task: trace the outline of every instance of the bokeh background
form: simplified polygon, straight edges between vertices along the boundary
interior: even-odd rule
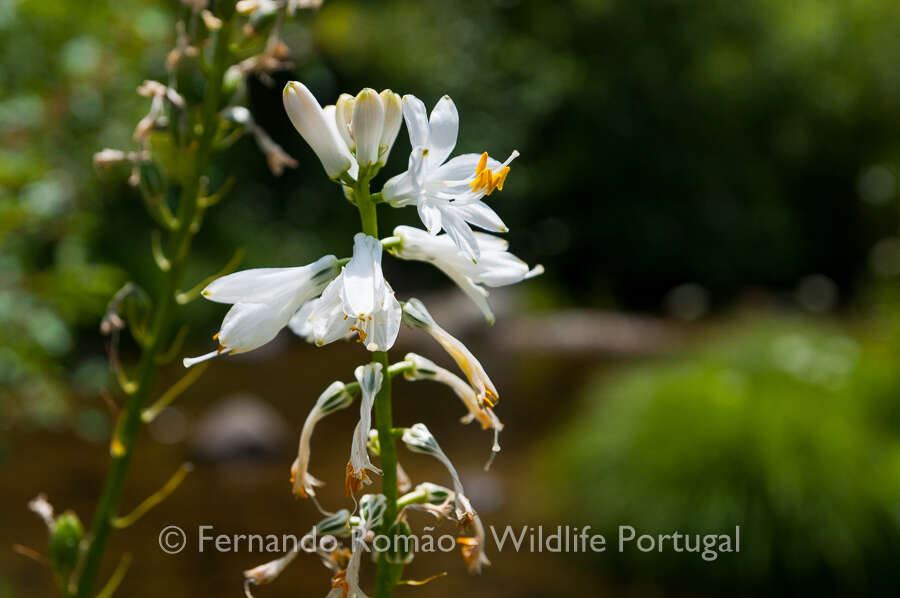
[[[425,296],[439,320],[473,347],[502,391],[503,451],[489,475],[481,471],[491,438],[473,427],[459,428],[460,406],[438,386],[397,384],[395,414],[400,423],[427,422],[460,470],[474,503],[489,525],[590,526],[613,537],[619,524],[650,533],[715,533],[742,525],[742,552],[711,561],[676,553],[570,554],[488,552],[495,566],[469,578],[458,555],[420,556],[407,571],[412,579],[448,570],[449,576],[396,594],[526,596],[722,596],[815,592],[820,595],[896,594],[900,587],[900,252],[896,175],[900,159],[900,6],[878,0],[583,0],[557,1],[326,0],[319,13],[304,13],[285,30],[296,64],[269,85],[255,78],[250,85],[251,108],[258,122],[299,161],[299,167],[273,179],[251,138],[243,139],[216,169],[240,176],[239,186],[209,217],[195,245],[189,278],[198,280],[221,267],[236,246],[246,249],[243,267],[303,265],[326,251],[346,255],[358,215],[323,177],[315,157],[291,127],[281,108],[281,88],[288,79],[301,79],[325,103],[366,86],[414,93],[430,105],[446,92],[462,113],[459,151],[521,152],[504,191],[490,199],[509,227],[513,252],[548,269],[541,278],[492,293],[499,323],[486,331],[476,310],[442,276],[423,265],[389,262],[386,273],[401,296]],[[39,491],[88,522],[105,473],[110,422],[101,394],[114,387],[98,325],[110,296],[128,279],[155,288],[147,219],[125,171],[95,171],[90,156],[103,147],[129,147],[132,126],[147,110],[134,88],[144,79],[164,79],[164,58],[173,41],[174,1],[3,0],[0,4],[0,562],[0,596],[53,596],[47,568],[12,551],[14,543],[46,551],[46,529],[24,506]],[[136,556],[121,595],[238,596],[242,570],[267,560],[262,554],[161,553],[156,536],[165,525],[213,525],[223,533],[303,533],[317,519],[312,505],[291,499],[287,478],[300,424],[321,389],[334,379],[347,379],[364,357],[352,344],[315,350],[284,332],[275,343],[246,356],[218,360],[195,387],[145,432],[123,505],[137,505],[187,459],[197,466],[176,494],[114,540],[110,554],[128,550]],[[314,438],[312,472],[326,480],[325,504],[338,504],[353,415],[344,412],[321,423]],[[325,595],[329,576],[313,558],[303,558],[258,596]],[[224,308],[199,301],[184,311],[192,329],[187,354],[205,352]],[[400,453],[413,479],[444,482],[433,461]],[[425,338],[404,330],[397,350],[436,353]],[[413,210],[382,210],[383,229],[417,220]],[[402,170],[409,149],[403,133],[384,173]],[[160,389],[180,375],[177,364],[161,372]]]

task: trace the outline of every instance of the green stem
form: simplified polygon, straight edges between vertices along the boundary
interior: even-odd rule
[[[206,170],[212,149],[212,143],[218,128],[218,110],[224,73],[228,65],[229,53],[228,47],[232,26],[229,18],[218,33],[214,53],[213,67],[209,78],[204,100],[202,116],[202,133],[195,149],[188,149],[193,155],[192,165],[184,180],[176,218],[178,223],[170,241],[171,268],[166,274],[156,303],[150,342],[145,345],[138,365],[137,388],[128,398],[117,433],[121,450],[114,454],[94,516],[90,542],[84,557],[83,566],[74,595],[78,598],[89,598],[93,596],[101,563],[120,501],[127,473],[142,424],[141,414],[143,405],[152,389],[158,357],[168,345],[174,310],[176,306],[175,296],[181,286],[192,239],[195,233],[193,226],[198,211],[199,187],[200,178]]]
[[[397,503],[398,494],[397,477],[397,453],[395,439],[392,433],[392,416],[391,375],[385,375],[382,385],[376,396],[374,404],[375,421],[379,439],[381,463],[383,472],[383,493],[386,499],[386,510],[380,533],[386,534],[396,518],[398,510]],[[355,187],[355,199],[360,215],[363,233],[378,239],[377,207],[370,196],[368,179],[363,177]],[[377,564],[375,598],[389,598],[402,572],[402,566],[389,563],[383,558],[379,558]],[[389,371],[389,353],[380,351],[373,354],[373,362],[381,363],[385,372]]]

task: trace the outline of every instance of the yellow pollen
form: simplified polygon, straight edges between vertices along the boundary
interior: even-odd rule
[[[357,338],[357,342],[364,342],[367,336],[366,332],[360,328],[355,326],[350,326],[349,330],[358,332],[359,338]]]
[[[485,151],[481,156],[475,170],[475,177],[469,186],[475,192],[484,190],[487,196],[491,195],[495,190],[502,190],[506,178],[510,170],[510,166],[505,166],[495,173],[487,167],[488,155]]]

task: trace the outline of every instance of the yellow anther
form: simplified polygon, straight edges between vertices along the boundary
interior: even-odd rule
[[[355,326],[352,326],[348,329],[351,331],[355,331],[358,333],[359,337],[356,342],[364,342],[367,336],[366,332],[360,328]]]
[[[475,192],[484,190],[486,195],[490,195],[496,190],[502,190],[504,183],[509,171],[509,166],[505,166],[495,174],[492,170],[487,168],[488,155],[486,151],[481,156],[475,170],[475,177],[469,186]]]

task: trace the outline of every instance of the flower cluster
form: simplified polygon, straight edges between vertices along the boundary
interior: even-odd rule
[[[349,407],[358,395],[360,419],[352,434],[345,476],[346,494],[353,498],[377,476],[396,470],[397,487],[358,497],[359,514],[343,516],[339,535],[350,535],[349,558],[323,554],[323,562],[334,572],[330,597],[365,597],[359,586],[359,569],[366,539],[375,528],[394,534],[409,533],[405,513],[416,508],[453,521],[474,534],[459,539],[469,571],[478,572],[489,562],[484,552],[484,526],[468,497],[455,467],[424,423],[396,429],[372,417],[380,400],[390,400],[388,380],[400,373],[409,381],[431,380],[448,386],[465,406],[464,424],[475,420],[494,434],[490,460],[501,450],[497,437],[503,426],[494,411],[500,393],[475,355],[460,341],[440,326],[418,298],[400,302],[382,272],[384,250],[397,258],[431,263],[449,277],[476,305],[490,324],[494,321],[486,288],[515,284],[542,273],[541,266],[531,267],[508,251],[508,243],[495,235],[472,231],[473,226],[492,232],[506,232],[506,226],[484,199],[503,189],[515,151],[502,163],[485,153],[452,156],[460,123],[456,106],[448,96],[442,97],[429,115],[419,98],[365,88],[356,95],[342,94],[335,104],[323,107],[303,83],[289,82],[284,91],[284,105],[291,122],[321,162],[326,175],[342,187],[344,195],[359,208],[364,230],[353,237],[352,257],[340,259],[330,254],[302,267],[245,270],[216,279],[201,294],[211,301],[232,304],[215,337],[219,347],[205,355],[183,360],[186,367],[217,356],[251,351],[270,341],[285,327],[317,347],[342,339],[354,339],[376,359],[355,369],[355,382],[334,382],[320,395],[302,427],[297,457],[290,470],[294,496],[316,500],[316,488],[324,483],[309,473],[311,437],[317,423],[332,412]],[[401,323],[428,332],[459,367],[462,377],[412,352],[392,365],[385,354],[396,342]],[[398,499],[397,494],[411,487],[393,452],[395,434],[410,452],[434,456],[448,472],[452,490],[426,481]],[[412,148],[406,171],[391,177],[377,194],[369,192],[370,181],[385,165],[404,121]],[[393,207],[415,206],[425,229],[399,225],[389,237],[377,239],[376,205],[380,203]],[[248,596],[252,585],[271,582],[294,557],[287,556],[245,572]],[[406,565],[413,555],[383,554],[377,560]],[[372,462],[371,455],[381,456],[381,469]]]

